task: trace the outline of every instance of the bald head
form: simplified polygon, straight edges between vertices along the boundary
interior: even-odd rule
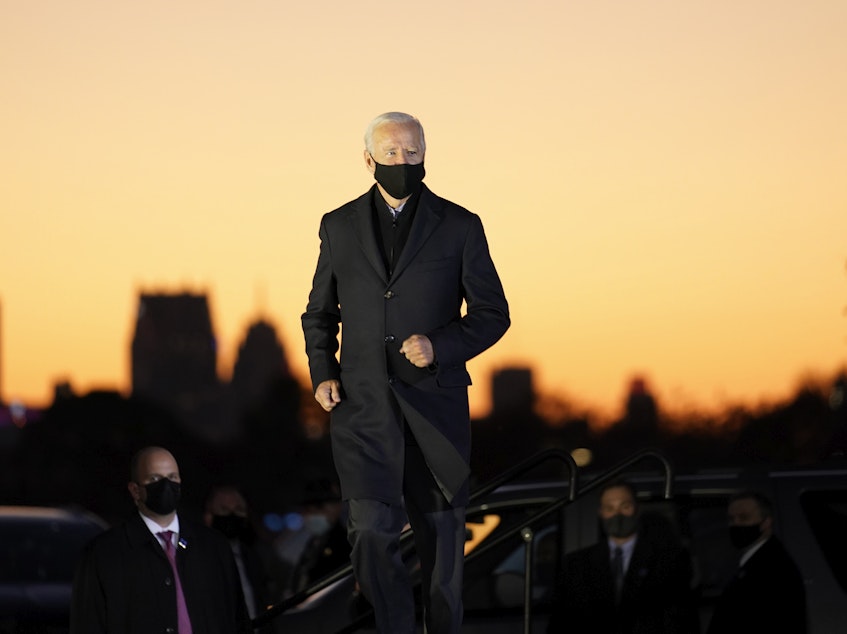
[[[141,513],[149,517],[161,525],[166,526],[173,518],[179,499],[181,478],[178,465],[173,455],[165,448],[152,446],[140,450],[132,457],[130,465],[130,481],[127,486],[134,502]]]
[[[142,484],[147,484],[147,478],[158,469],[164,468],[170,473],[175,473],[177,482],[179,479],[179,473],[178,466],[174,457],[168,450],[157,446],[148,446],[136,452],[131,459],[130,464],[130,481]],[[169,477],[165,474],[158,474],[164,477]]]

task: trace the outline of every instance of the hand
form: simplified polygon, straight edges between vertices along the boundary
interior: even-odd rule
[[[315,392],[315,398],[324,410],[329,412],[335,408],[341,401],[340,382],[337,380],[326,380],[319,384]]]
[[[408,361],[417,367],[421,368],[425,368],[433,364],[435,357],[431,341],[427,336],[415,334],[406,339],[403,343],[400,349],[400,353],[404,355]]]

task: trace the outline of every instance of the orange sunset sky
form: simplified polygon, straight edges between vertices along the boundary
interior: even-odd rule
[[[757,403],[789,394],[804,376],[831,374],[847,362],[847,2],[840,0],[463,1],[387,2],[381,0],[305,2],[274,0],[93,0],[0,1],[0,296],[2,307],[0,398],[46,406],[56,381],[68,379],[77,391],[130,388],[129,349],[139,291],[208,292],[224,378],[250,323],[261,315],[276,324],[296,373],[306,379],[300,323],[317,257],[319,216],[365,191],[373,182],[362,161],[362,134],[371,117],[388,110],[405,110],[421,118],[427,133],[426,182],[434,191],[480,214],[511,305],[513,326],[501,342],[471,364],[473,412],[486,413],[491,370],[516,364],[533,366],[537,390],[615,414],[633,374],[645,375],[661,406],[719,408],[731,403]]]

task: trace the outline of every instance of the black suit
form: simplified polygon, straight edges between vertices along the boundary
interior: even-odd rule
[[[470,435],[467,388],[472,382],[464,364],[496,342],[509,327],[508,308],[479,217],[422,187],[410,233],[392,275],[388,276],[374,221],[374,204],[383,205],[375,186],[368,193],[324,216],[320,227],[321,249],[308,305],[302,320],[313,388],[328,379],[340,379],[344,398],[332,413],[332,447],[344,497],[398,502],[402,494],[404,435],[400,417],[405,417],[448,501],[465,504],[469,471]],[[436,367],[416,368],[398,352],[404,340],[412,334],[424,334],[431,340],[436,356]],[[339,323],[343,323],[343,343],[340,362],[337,358]],[[466,316],[460,314],[463,298],[468,303]]]
[[[350,501],[350,533],[357,576],[366,592],[371,579],[377,579],[382,545],[366,551],[357,547],[360,537],[397,531],[396,512],[375,521],[379,506],[358,507],[358,499],[397,507],[405,494],[427,583],[428,564],[449,569],[461,566],[461,537],[449,547],[457,553],[458,565],[448,561],[455,556],[426,550],[438,544],[448,529],[438,524],[445,518],[456,535],[464,535],[463,510],[468,495],[470,428],[467,387],[472,384],[465,363],[494,344],[510,326],[508,307],[478,216],[434,194],[424,185],[407,203],[403,213],[412,213],[406,226],[399,222],[396,236],[386,235],[393,223],[384,221],[388,210],[375,185],[361,197],[324,216],[320,227],[321,249],[307,308],[302,318],[313,389],[325,380],[340,380],[343,400],[332,410],[331,429],[333,453],[344,499]],[[426,335],[432,343],[436,362],[428,368],[416,368],[399,351],[404,340],[414,334]],[[398,612],[409,611],[402,599],[386,595],[384,603]],[[423,518],[432,509],[461,513]],[[343,324],[341,359],[337,360],[339,324]],[[449,590],[450,601],[460,601],[461,587]],[[423,499],[432,488],[443,503]],[[393,592],[399,581],[386,584],[385,592]],[[358,523],[366,514],[368,526]],[[412,470],[410,460],[422,466]],[[468,310],[461,314],[463,299]]]
[[[237,565],[240,561],[239,578],[246,602],[248,596],[252,596],[252,606],[248,606],[248,614],[252,614],[254,619],[259,616],[272,604],[270,596],[270,584],[265,565],[259,552],[253,543],[249,543],[243,540],[230,540],[230,547]],[[264,634],[272,631],[270,626],[266,626],[257,631]],[[249,584],[249,595],[248,593],[247,584]]]
[[[587,632],[595,634],[690,634],[699,631],[691,587],[691,564],[687,551],[667,538],[659,539],[641,532],[637,540],[624,579],[620,602],[616,604],[609,545],[605,536],[599,543],[570,554],[565,561],[562,575],[554,597],[548,633]]]
[[[177,631],[176,595],[171,567],[162,547],[138,514],[130,520],[103,533],[90,542],[84,550],[75,575],[71,611],[71,634],[164,634]],[[231,634],[251,631],[231,549],[225,538],[216,531],[180,518],[180,540],[186,547],[177,549],[177,564],[194,634]]]
[[[725,588],[715,608],[707,634],[727,634],[757,632],[778,632],[782,634],[804,634],[807,630],[806,598],[802,577],[795,563],[777,538],[771,536],[738,571]]]

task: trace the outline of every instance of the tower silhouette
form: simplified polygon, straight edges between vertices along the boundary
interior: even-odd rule
[[[284,349],[272,324],[260,319],[250,326],[243,342],[240,346],[234,367],[230,386],[239,411],[244,412],[250,408],[259,405],[267,396],[268,391],[276,380],[290,376],[288,365]]]
[[[131,351],[132,391],[133,397],[143,398],[169,409],[180,421],[197,431],[218,426],[214,405],[220,399],[220,387],[216,369],[217,349],[206,295],[184,292],[177,294],[140,294]]]
[[[535,398],[532,370],[527,367],[509,367],[495,371],[492,376],[492,383],[491,394],[493,415],[504,414],[516,414],[527,415],[532,412]]]

